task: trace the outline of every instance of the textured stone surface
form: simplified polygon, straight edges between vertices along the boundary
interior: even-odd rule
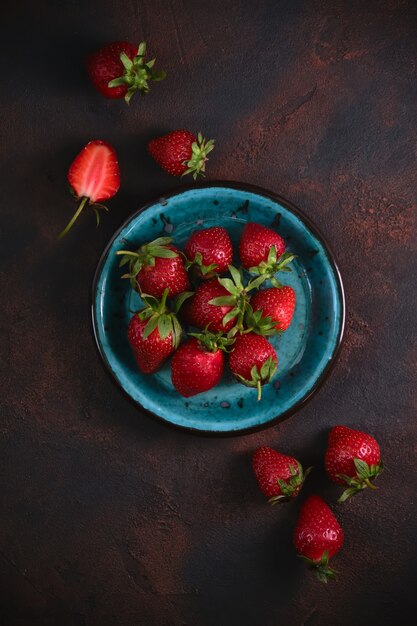
[[[13,2],[2,13],[2,186],[2,397],[0,451],[0,621],[3,626],[276,625],[334,626],[406,625],[415,623],[416,554],[415,465],[416,443],[416,303],[417,221],[416,110],[417,7],[414,1],[338,0],[238,2],[141,1]],[[233,179],[268,187],[295,202],[317,222],[337,252],[347,291],[348,317],[346,340],[338,366],[318,396],[288,422],[257,434],[233,439],[204,439],[171,430],[141,414],[110,381],[96,353],[90,327],[90,285],[98,257],[113,232],[138,205],[178,185],[146,157],[145,140],[178,126],[199,130],[219,140],[209,168],[208,179]],[[365,428],[379,438],[387,467],[377,493],[365,493],[335,510],[345,530],[346,546],[333,563],[341,573],[339,581],[322,587],[295,556],[290,539],[298,504],[269,510],[258,492],[249,465],[249,453],[260,444],[272,445],[316,467],[303,494],[318,491],[333,504],[339,489],[325,481],[322,462],[328,428],[338,423]],[[129,109],[122,103],[105,101],[89,87],[81,62],[88,51],[111,39],[146,40],[169,76],[144,99],[136,96]],[[83,144],[94,137],[113,142],[119,154],[123,187],[96,232],[93,214],[83,216],[73,233],[60,243],[55,239],[73,209],[64,178],[70,161]]]

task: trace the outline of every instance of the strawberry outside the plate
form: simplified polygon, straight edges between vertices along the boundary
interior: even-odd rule
[[[329,560],[341,549],[344,539],[344,533],[339,523],[331,510],[321,497],[312,494],[303,504],[300,510],[293,536],[294,545],[298,553],[310,567],[314,568],[320,581],[327,582],[329,578],[334,577],[336,573],[329,565]]]
[[[160,166],[165,171],[169,174],[175,176],[182,176],[188,174],[192,174],[194,179],[204,174],[208,155],[214,148],[214,140],[205,140],[200,132],[197,137],[189,131],[185,130],[176,130],[167,134],[149,141],[147,147],[148,151],[151,156]]]
[[[97,226],[100,220],[99,211],[108,209],[100,203],[113,197],[118,191],[120,184],[120,173],[116,153],[112,146],[102,140],[93,140],[88,143],[75,158],[69,169],[67,177],[74,194],[79,202],[77,210],[64,230],[60,233],[59,239],[65,236],[78,218],[85,206],[90,205],[96,214]]]
[[[154,70],[155,59],[145,62],[146,42],[141,42],[138,47],[128,42],[111,42],[92,53],[86,58],[86,67],[89,78],[94,87],[100,94],[109,99],[119,99],[124,98],[128,105],[136,90],[145,95],[150,90],[149,82],[161,81],[167,76],[163,70]]]
[[[366,488],[378,489],[373,483],[383,470],[379,444],[372,436],[362,431],[349,428],[341,424],[331,429],[328,440],[328,444],[325,455],[325,465],[328,476],[333,481],[346,487],[338,502],[343,502],[352,496]]]
[[[285,500],[294,499],[298,494],[305,480],[312,468],[308,468],[304,473],[302,466],[298,460],[293,457],[283,454],[269,447],[264,446],[256,450],[252,457],[252,465],[254,473],[260,489],[264,495],[268,498],[268,503],[272,505]]]

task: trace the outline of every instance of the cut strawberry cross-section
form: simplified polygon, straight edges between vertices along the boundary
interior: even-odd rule
[[[114,196],[118,191],[120,184],[120,173],[116,153],[110,145],[100,140],[95,140],[88,143],[76,157],[70,167],[67,178],[75,196],[80,202],[77,210],[64,230],[60,233],[59,238],[64,237],[72,227],[87,203],[92,207],[96,215],[97,226],[100,220],[99,210],[108,210],[105,206],[99,203]]]

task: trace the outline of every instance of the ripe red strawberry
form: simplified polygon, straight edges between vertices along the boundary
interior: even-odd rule
[[[339,499],[339,502],[343,502],[353,495],[367,487],[376,489],[373,481],[383,470],[383,464],[381,460],[379,445],[373,437],[361,431],[352,429],[345,426],[335,426],[329,433],[328,445],[325,455],[325,464],[326,470],[331,480],[348,487]]]
[[[229,365],[232,372],[238,381],[247,386],[257,388],[258,392],[258,400],[261,400],[261,386],[268,383],[277,371],[278,359],[275,349],[263,336],[250,332],[252,333],[238,335],[229,359]]]
[[[205,164],[208,159],[208,155],[214,148],[214,140],[206,141],[199,132],[197,137],[192,133],[185,130],[176,130],[165,135],[154,139],[148,142],[147,148],[149,153],[156,162],[169,174],[176,176],[182,176],[186,174],[192,173],[195,180],[198,175],[205,173]]]
[[[76,157],[69,168],[67,179],[75,195],[80,202],[77,210],[64,230],[60,233],[59,238],[65,236],[81,213],[87,203],[92,207],[96,215],[97,226],[99,222],[99,209],[108,210],[105,206],[98,203],[114,196],[118,191],[120,184],[120,173],[116,153],[110,145],[100,140],[95,140],[89,142]]]
[[[224,228],[217,226],[200,230],[193,232],[184,247],[184,252],[189,262],[188,266],[195,265],[198,269],[198,273],[201,278],[206,279],[213,277],[214,273],[220,274],[228,270],[228,266],[232,263],[233,255],[233,250],[231,241],[227,232]]]
[[[161,299],[165,289],[169,290],[168,298],[172,298],[186,291],[189,287],[189,281],[183,260],[178,250],[171,243],[172,239],[168,237],[161,237],[153,241],[143,245],[136,251],[121,250],[116,253],[122,257],[120,267],[129,264],[129,273],[125,274],[122,278],[130,278],[133,288],[137,288],[139,291]]]
[[[279,271],[291,271],[287,266],[295,257],[291,253],[285,252],[286,247],[283,238],[271,229],[256,223],[247,223],[244,228],[239,245],[239,254],[242,265],[244,268],[255,274],[263,275],[271,280],[276,287],[281,286],[279,282],[274,278],[274,274]]]
[[[274,287],[258,291],[251,299],[250,303],[254,313],[261,311],[261,319],[268,321],[271,326],[277,330],[283,331],[287,330],[291,323],[295,309],[296,299],[296,295],[294,289],[289,286],[284,286],[280,288]]]
[[[269,447],[261,447],[256,450],[252,457],[252,466],[259,486],[263,494],[269,499],[268,502],[273,505],[280,501],[292,499],[297,496],[302,486],[304,481],[311,469],[309,467],[304,473],[302,467],[298,460],[293,457],[281,454]]]
[[[172,360],[172,382],[176,390],[184,397],[190,397],[206,391],[217,385],[220,381],[224,371],[224,351],[230,341],[222,337],[221,333],[215,335],[211,333],[203,333],[199,334],[193,334],[192,338],[185,342],[175,353]]]
[[[234,309],[233,304],[226,304],[220,305],[212,304],[211,301],[217,298],[226,298],[230,297],[230,293],[219,283],[217,279],[211,279],[200,284],[196,290],[194,296],[184,305],[184,315],[182,319],[187,323],[197,328],[204,330],[206,328],[213,332],[221,332],[226,333],[232,329],[237,319],[237,313],[224,323],[224,318],[230,314]]]
[[[311,566],[315,568],[318,578],[323,582],[327,582],[328,578],[335,576],[335,571],[330,568],[328,564],[330,559],[339,551],[343,544],[343,531],[331,510],[323,500],[318,495],[311,495],[302,505],[294,532],[293,538],[295,547],[299,555]]]
[[[167,74],[163,71],[157,71],[153,69],[155,58],[145,63],[146,43],[142,42],[138,48],[130,43],[126,42],[113,42],[91,53],[86,60],[86,67],[90,80],[97,91],[107,98],[112,99],[118,99],[125,98],[127,104],[137,90],[144,94],[149,92],[148,81],[159,81],[164,79]]]
[[[161,301],[149,296],[142,296],[145,307],[133,315],[130,321],[128,329],[128,339],[134,354],[139,370],[143,373],[147,374],[156,372],[179,344],[182,329],[175,315],[168,310],[165,303],[168,293],[166,289]]]
[[[221,331],[233,335],[242,330],[245,313],[249,306],[249,299],[248,292],[258,287],[262,277],[258,277],[244,286],[241,272],[231,265],[229,265],[230,278],[220,278],[207,281],[198,287],[194,296],[184,307],[184,322],[202,329],[208,328],[216,332]]]

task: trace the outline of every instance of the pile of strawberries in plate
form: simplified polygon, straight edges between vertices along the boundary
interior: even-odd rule
[[[123,277],[131,279],[132,287],[138,291],[144,304],[143,308],[134,314],[129,323],[128,336],[139,370],[147,375],[156,372],[172,353],[171,373],[173,386],[185,398],[207,391],[219,383],[225,370],[225,353],[232,373],[238,382],[257,390],[260,400],[262,385],[269,383],[278,368],[278,355],[267,338],[287,330],[291,323],[296,303],[295,290],[278,282],[277,272],[291,271],[288,266],[295,256],[286,249],[283,238],[273,230],[262,225],[248,222],[244,227],[239,244],[240,269],[233,266],[233,247],[227,231],[222,227],[216,226],[194,231],[181,251],[173,245],[171,238],[163,237],[142,245],[135,251],[121,250],[116,253],[122,256],[120,264],[129,268]],[[273,286],[260,289],[268,279]],[[187,334],[186,342],[180,343],[183,334]]]

